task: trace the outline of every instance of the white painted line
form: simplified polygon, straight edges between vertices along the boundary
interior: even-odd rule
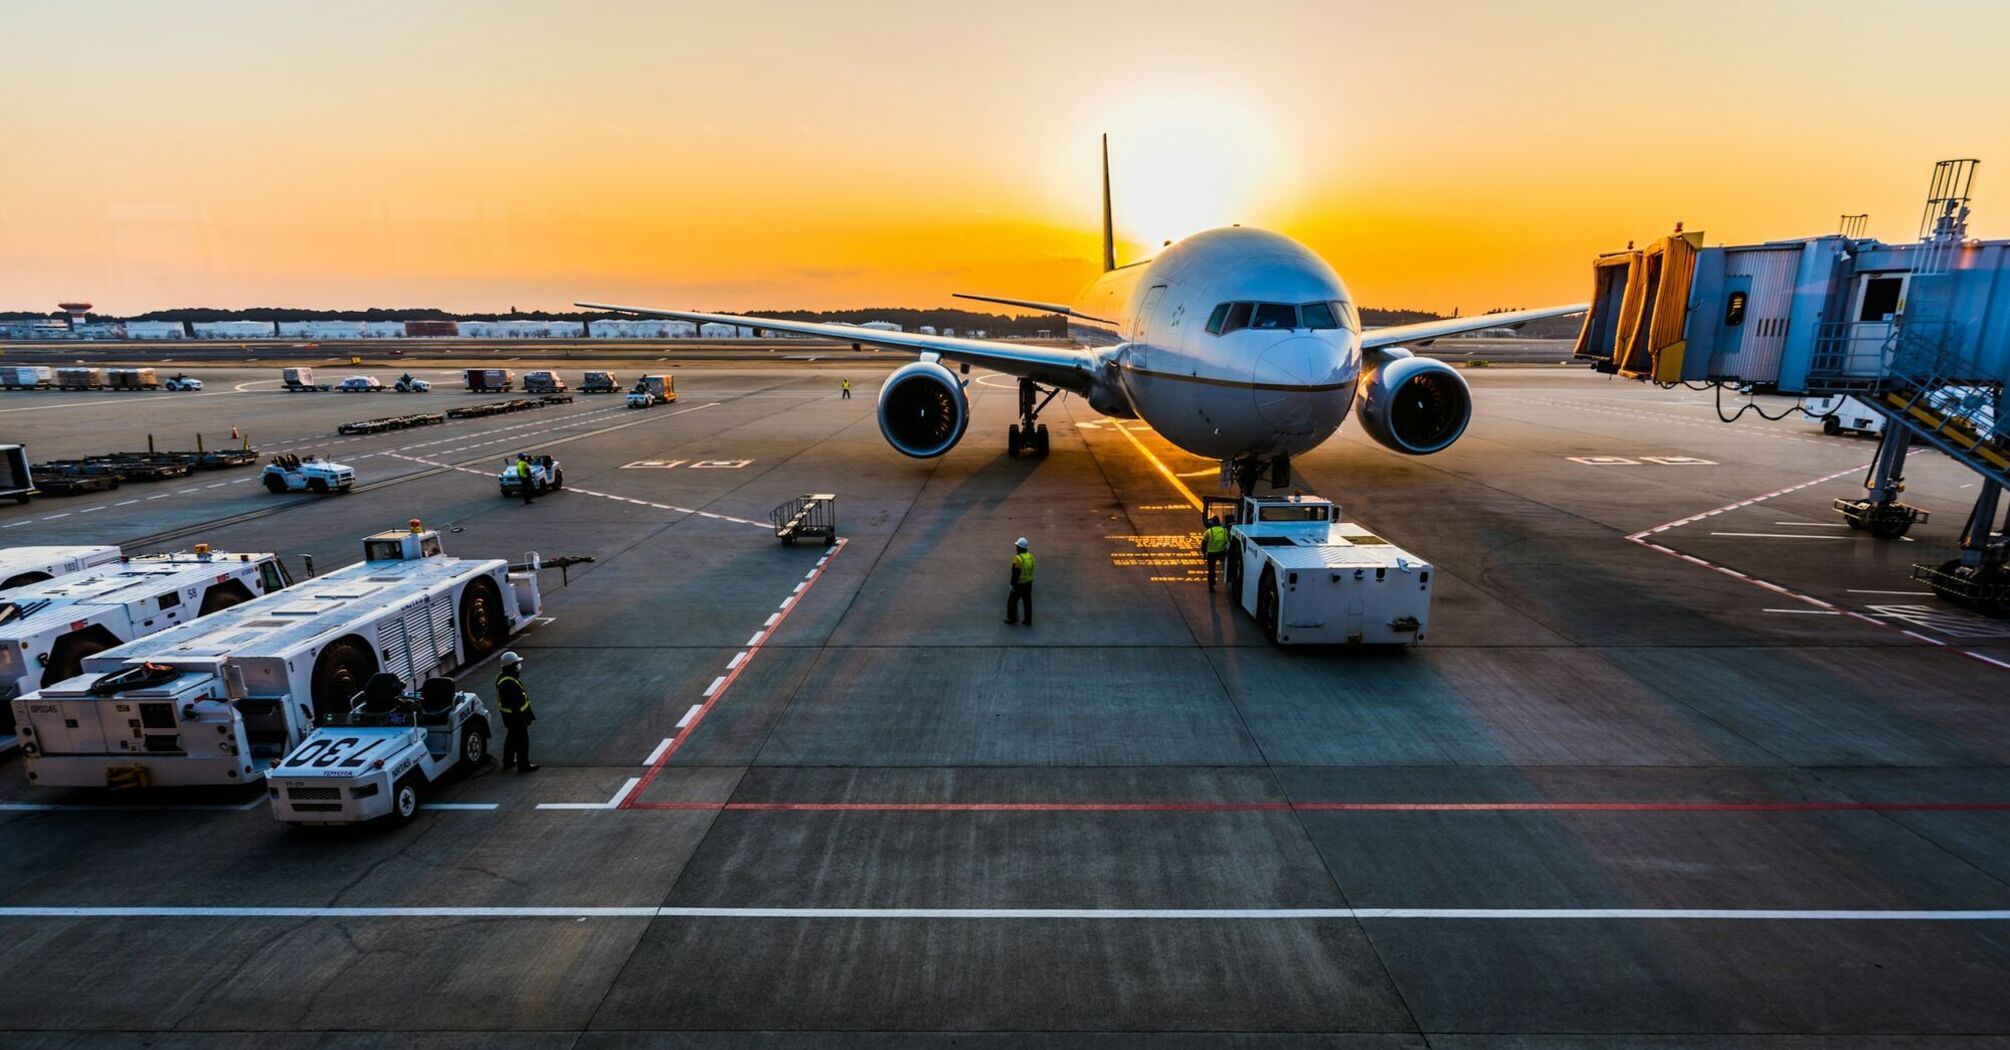
[[[735,669],[747,658],[748,654],[746,651],[741,651],[734,656],[728,663],[727,668],[729,670]]]
[[[106,508],[103,506],[98,506],[81,510],[78,514],[86,514],[96,512]]]
[[[1972,657],[1976,659],[2010,671],[2010,662],[2006,662],[1974,651],[1963,651],[1965,655]]]
[[[1848,528],[1847,523],[1837,522],[1816,522],[1794,521],[1776,521],[1772,524],[1780,526],[1795,526],[1837,528]]]
[[[674,738],[663,738],[642,765],[646,766],[652,765],[655,761],[670,744]]]
[[[43,520],[54,520],[70,516],[70,512],[64,512],[47,516]]]
[[[171,493],[164,493],[162,494],[145,497],[146,500],[155,500],[165,498],[173,494]]]
[[[626,795],[636,787],[641,778],[627,778],[622,786],[608,801],[595,803],[542,803],[534,807],[540,810],[612,810],[617,808]]]
[[[723,675],[715,678],[711,684],[704,691],[701,695],[709,699],[719,689],[724,682],[725,678]]]
[[[487,811],[499,808],[499,804],[491,803],[421,803],[419,808],[427,810],[454,811]]]
[[[808,585],[807,581],[797,583],[792,593],[799,594]]]
[[[1933,592],[1889,590],[1859,589],[1846,589],[1846,593],[1915,596],[1932,596]]]
[[[1874,910],[1725,908],[1209,908],[883,908],[583,906],[274,906],[0,906],[0,918],[334,918],[614,918],[952,920],[1035,920],[1136,921],[1144,920],[1349,921],[1355,920],[1494,921],[1633,920],[1811,922],[2010,922],[2010,910]]]
[[[18,521],[4,526],[0,526],[0,528],[9,528],[20,527],[31,523],[28,521]]]
[[[1775,608],[1766,608],[1761,611],[1768,613],[1813,615],[1841,615],[1839,611],[1820,609],[1797,609]]]
[[[134,504],[140,501],[137,499],[129,499],[113,504],[113,506],[125,506]]]
[[[779,608],[786,610],[795,602],[796,598],[792,595],[781,602]]]
[[[780,614],[771,614],[764,622],[764,627],[772,627],[778,619]]]
[[[1786,538],[1808,540],[1842,540],[1848,537],[1831,535],[1813,534],[1788,534],[1745,532],[1713,532],[1708,535],[1726,537],[1763,538]]]
[[[678,721],[675,727],[679,729],[685,728],[698,714],[702,710],[703,704],[694,704]],[[661,757],[662,747],[657,752],[653,753],[646,765],[654,765],[656,759]],[[665,741],[666,745],[671,741]]]
[[[765,630],[755,632],[745,644],[747,648],[752,648],[759,645],[768,632]]]

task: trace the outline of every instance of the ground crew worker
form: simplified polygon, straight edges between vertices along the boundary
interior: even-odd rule
[[[841,399],[851,399],[851,382],[848,377],[841,380]]]
[[[1029,550],[1029,541],[1023,536],[1016,541],[1016,552],[1012,559],[1006,623],[1017,624],[1022,622],[1020,608],[1023,604],[1023,623],[1030,627],[1032,623],[1032,590],[1034,575],[1034,559]]]
[[[532,467],[526,455],[520,454],[514,467],[519,483],[523,502],[527,505],[533,502],[534,494],[532,476]]]
[[[1222,524],[1218,516],[1209,516],[1202,540],[1202,547],[1206,562],[1208,589],[1211,593],[1216,590],[1217,568],[1225,558],[1229,540],[1228,531]]]
[[[505,729],[505,734],[500,767],[506,771],[513,763],[519,772],[533,772],[541,767],[529,761],[529,725],[536,720],[530,700],[521,680],[522,659],[515,651],[502,654],[502,666],[496,680],[497,704]]]

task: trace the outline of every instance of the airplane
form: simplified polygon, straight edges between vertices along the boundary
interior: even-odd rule
[[[1069,304],[959,293],[958,297],[1063,315],[1075,346],[1055,347],[749,316],[581,302],[581,308],[765,329],[917,353],[920,359],[891,373],[880,389],[876,410],[882,434],[895,451],[923,460],[944,455],[964,437],[971,413],[965,387],[972,364],[1006,373],[1019,379],[1019,421],[1008,428],[1007,454],[1047,454],[1049,432],[1038,416],[1061,391],[1077,394],[1106,417],[1142,420],[1177,448],[1223,463],[1222,480],[1249,494],[1266,472],[1274,488],[1290,485],[1290,457],[1313,450],[1338,431],[1351,410],[1369,437],[1397,452],[1419,455],[1442,451],[1463,435],[1473,405],[1465,379],[1444,363],[1416,356],[1399,345],[1585,311],[1586,303],[1363,329],[1352,296],[1336,272],[1317,254],[1283,234],[1238,225],[1208,230],[1172,243],[1151,259],[1119,267],[1115,262],[1107,134],[1102,145],[1102,274]]]

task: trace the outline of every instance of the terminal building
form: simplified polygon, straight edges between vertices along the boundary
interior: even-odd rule
[[[1862,236],[1863,216],[1847,216],[1839,234],[1748,245],[1706,247],[1700,234],[1677,232],[1645,246],[1603,256],[1594,263],[1594,298],[1574,352],[1602,371],[1656,384],[1713,384],[1756,393],[1820,398],[1847,394],[1886,418],[1879,450],[1864,483],[1865,498],[1835,501],[1847,524],[1882,538],[1899,538],[1926,514],[1900,501],[1906,454],[1917,441],[1938,449],[1980,475],[1979,494],[1961,536],[1960,557],[1940,565],[1915,565],[1913,575],[1952,601],[2010,616],[2010,547],[1998,522],[2010,470],[2010,240],[1984,241],[1967,235],[1970,193],[1978,161],[1966,158],[1937,164],[1916,243],[1888,244]]]

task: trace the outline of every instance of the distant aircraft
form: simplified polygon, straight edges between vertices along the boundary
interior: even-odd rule
[[[1224,477],[1247,493],[1265,473],[1277,488],[1290,484],[1290,457],[1317,447],[1338,430],[1351,409],[1371,437],[1393,450],[1414,455],[1439,452],[1460,438],[1471,416],[1471,397],[1463,377],[1442,362],[1413,356],[1398,345],[1584,311],[1585,303],[1363,330],[1348,288],[1325,260],[1285,235],[1253,228],[1218,228],[1181,239],[1147,262],[1115,265],[1107,139],[1103,137],[1103,272],[1071,305],[964,293],[961,297],[1065,315],[1075,347],[1048,347],[768,318],[581,302],[583,308],[745,326],[915,352],[921,359],[892,372],[879,391],[877,411],[881,431],[893,449],[916,458],[940,457],[963,438],[970,414],[964,379],[943,362],[987,367],[1019,378],[1019,422],[1008,428],[1007,454],[1046,453],[1049,433],[1037,417],[1061,390],[1078,394],[1105,416],[1142,419],[1174,446],[1223,463]]]

